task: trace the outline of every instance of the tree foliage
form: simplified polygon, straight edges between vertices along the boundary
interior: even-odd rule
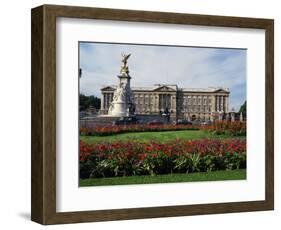
[[[80,94],[79,101],[80,104],[79,105],[80,111],[83,111],[87,109],[91,106],[92,106],[98,110],[100,109],[101,105],[101,99],[93,95],[89,96],[83,95],[85,94]]]
[[[239,112],[239,113],[243,112],[241,113],[246,114],[246,100],[243,105],[241,105]]]

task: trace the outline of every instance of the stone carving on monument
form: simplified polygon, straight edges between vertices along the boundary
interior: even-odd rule
[[[129,74],[129,69],[127,63],[128,60],[131,54],[125,55],[127,54],[122,54],[122,61],[123,65],[121,66],[120,75],[118,75],[119,80],[119,84],[117,86],[116,90],[114,91],[113,100],[110,105],[108,115],[111,116],[121,117],[122,116],[129,116],[133,115],[135,110],[135,106],[132,99],[132,94],[131,90],[130,83],[131,78]]]

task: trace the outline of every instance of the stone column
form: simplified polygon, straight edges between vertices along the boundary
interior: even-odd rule
[[[221,111],[224,112],[225,111],[224,108],[224,96],[221,96]]]
[[[219,112],[221,112],[223,110],[222,105],[222,96],[220,94],[219,99]]]
[[[220,96],[216,95],[216,112],[219,112],[220,110],[219,97]]]
[[[101,100],[101,108],[100,109],[101,113],[103,113],[104,107],[104,93],[102,93]]]
[[[109,94],[107,92],[106,97],[106,108],[108,111],[110,103],[109,102]]]
[[[215,94],[214,98],[215,96],[215,111],[216,113],[218,109],[217,106],[217,96]]]
[[[229,111],[229,96],[226,96],[225,99],[225,112],[228,113]]]
[[[159,99],[159,110],[162,110],[164,106],[162,105],[164,104],[163,100],[164,102],[163,98],[163,94],[160,94],[158,95]]]
[[[225,96],[222,96],[222,111],[225,112]]]
[[[177,107],[178,106],[177,103],[177,98],[176,94],[177,93],[171,95],[171,110],[173,110],[173,114],[171,114],[172,119],[174,120],[178,118],[178,114]]]
[[[110,93],[108,93],[107,96],[107,105],[108,103],[107,107],[109,110],[110,102]]]
[[[198,96],[195,96],[195,112],[198,113]]]
[[[151,112],[151,96],[149,92],[148,94],[148,110],[150,114]]]
[[[215,96],[211,95],[213,96],[209,96],[209,97],[211,100],[211,105],[209,105],[209,101],[208,100],[208,104],[210,107],[210,111],[208,112],[215,112],[216,110],[216,101]]]
[[[104,110],[105,110],[109,109],[107,107],[107,93],[104,93]]]
[[[142,105],[143,105],[142,109],[142,113],[145,113],[146,109],[145,98],[145,94],[141,94],[143,95],[142,101],[143,99]]]
[[[170,101],[171,99],[171,108],[174,112],[175,114],[177,110],[177,99],[176,92],[175,94],[171,94]]]
[[[219,94],[218,99],[219,107],[218,112],[221,112],[222,108],[221,107],[221,96]]]
[[[224,112],[225,112],[224,101],[224,96],[221,96],[221,111]]]
[[[222,110],[222,96],[221,95],[217,96],[219,97],[219,112],[223,111]]]
[[[151,109],[150,104],[150,95],[151,94],[147,93],[147,110],[150,114],[151,110],[150,107]]]
[[[155,101],[154,101],[155,103],[154,106],[155,104],[154,109],[155,107],[155,112],[159,113],[159,94],[155,94],[154,99],[155,97]]]
[[[151,94],[151,107],[152,105],[151,111],[154,112],[155,112],[155,95],[153,94]]]

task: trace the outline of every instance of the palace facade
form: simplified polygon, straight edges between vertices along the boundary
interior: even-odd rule
[[[222,119],[223,115],[229,112],[229,97],[230,91],[226,88],[215,88],[211,87],[207,88],[180,88],[176,85],[162,84],[158,84],[151,87],[131,87],[132,95],[132,100],[135,105],[135,114],[144,115],[157,115],[164,111],[166,108],[170,111],[171,119],[174,120],[178,119],[199,120],[204,121]],[[101,89],[101,107],[100,114],[108,114],[108,110],[113,99],[113,96],[116,86],[108,86]]]

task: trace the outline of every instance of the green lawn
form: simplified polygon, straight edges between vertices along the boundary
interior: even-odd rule
[[[165,142],[177,139],[184,139],[182,140],[191,139],[213,138],[233,138],[233,137],[225,135],[214,135],[204,131],[200,130],[183,130],[179,131],[174,131],[152,132],[145,132],[125,133],[108,136],[80,136],[80,140],[81,140],[87,143],[100,142],[104,142],[123,141],[127,140],[138,141],[144,142],[153,140],[156,141]],[[244,137],[238,137],[241,138],[246,138]]]
[[[84,179],[80,179],[80,186],[93,186],[116,185],[140,184],[163,183],[187,182],[211,181],[230,180],[242,180],[246,179],[246,169],[242,170],[223,171],[203,172],[199,173],[181,174],[169,174],[165,175],[147,176],[138,176],[118,177],[100,178]]]

